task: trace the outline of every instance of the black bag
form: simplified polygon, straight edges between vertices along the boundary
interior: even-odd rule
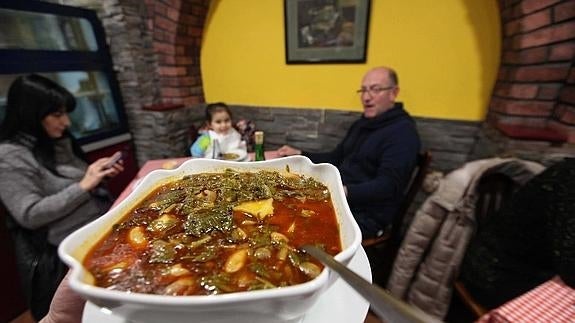
[[[66,265],[59,259],[57,252],[57,247],[52,245],[47,242],[47,236],[45,230],[30,230],[23,228],[17,224],[11,216],[7,216],[6,219],[8,228],[12,236],[17,266],[20,275],[21,283],[27,304],[34,318],[38,321],[44,317],[48,312],[52,298],[59,284],[64,277],[68,269]]]

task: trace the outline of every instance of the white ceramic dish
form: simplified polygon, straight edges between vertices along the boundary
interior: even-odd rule
[[[266,161],[248,163],[205,159],[193,159],[172,170],[156,170],[147,175],[129,196],[117,206],[95,221],[74,232],[63,241],[59,248],[59,254],[63,261],[71,267],[70,287],[96,305],[109,309],[116,315],[131,320],[149,316],[160,317],[165,314],[171,322],[201,322],[203,318],[208,317],[215,322],[226,322],[240,317],[247,322],[298,322],[329,286],[339,277],[326,268],[315,280],[298,285],[283,288],[207,296],[170,296],[129,293],[97,287],[91,284],[91,275],[81,264],[86,254],[95,243],[109,231],[113,224],[119,221],[125,213],[142,200],[154,189],[162,184],[189,174],[220,171],[226,168],[249,171],[265,169],[285,170],[287,165],[293,172],[313,177],[323,183],[329,188],[339,224],[343,250],[334,258],[347,265],[361,244],[361,233],[348,207],[339,173],[332,164],[314,164],[307,158],[299,155]]]
[[[234,159],[230,159],[230,161],[243,161],[247,160],[248,156],[248,155],[245,149],[232,149],[228,151],[225,153],[236,154],[238,155],[238,157]]]
[[[344,281],[340,278],[330,287],[326,291],[301,319],[301,323],[315,323],[319,322],[342,323],[358,323],[363,322],[367,314],[369,307],[369,303]],[[116,315],[108,311],[88,302],[84,309],[82,323],[133,323],[124,318]],[[371,282],[371,271],[368,258],[361,246],[348,264],[349,268],[367,280]],[[158,318],[152,317],[146,317],[139,321],[140,323],[171,322],[169,317]],[[234,323],[253,323],[248,319],[243,321],[243,318],[238,317],[233,320]],[[217,321],[213,322],[210,317],[204,317],[199,321],[203,323],[220,323]]]

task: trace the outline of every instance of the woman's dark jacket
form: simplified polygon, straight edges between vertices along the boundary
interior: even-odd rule
[[[376,231],[384,228],[392,222],[392,218],[397,212],[404,191],[413,171],[421,145],[414,121],[404,109],[402,103],[396,103],[393,108],[374,118],[362,118],[353,123],[342,142],[333,151],[326,153],[320,153],[302,152],[314,162],[327,162],[336,166],[340,171],[343,183],[347,188],[347,199],[353,214],[361,225],[364,217],[368,217],[372,224],[378,227]]]
[[[485,225],[471,242],[462,266],[461,280],[479,302],[489,308],[497,307],[505,302],[522,294],[557,275],[568,285],[575,288],[575,159],[565,159],[546,170],[523,186],[498,213],[486,219]]]

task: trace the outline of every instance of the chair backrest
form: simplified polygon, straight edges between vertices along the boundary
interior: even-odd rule
[[[480,180],[477,186],[476,191],[478,197],[475,209],[475,218],[477,223],[476,232],[480,231],[484,222],[488,217],[496,215],[501,207],[508,201],[514,192],[518,189],[520,185],[514,181],[507,175],[499,173],[491,173],[483,176]]]
[[[475,213],[476,225],[475,234],[481,231],[486,219],[489,217],[496,216],[503,205],[510,199],[513,194],[521,185],[513,180],[510,176],[497,172],[485,174],[479,181],[476,188],[477,199],[475,207]],[[476,319],[484,315],[488,310],[484,305],[479,303],[467,289],[463,283],[459,279],[454,282],[454,289],[461,302],[472,312]]]
[[[394,218],[391,231],[391,238],[394,242],[399,243],[401,238],[401,231],[404,220],[407,213],[416,196],[419,191],[428,172],[432,159],[431,153],[429,151],[425,151],[418,154],[416,165],[413,171],[411,179],[406,188],[404,196],[397,213]]]

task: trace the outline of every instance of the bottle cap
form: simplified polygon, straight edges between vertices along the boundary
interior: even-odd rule
[[[256,144],[263,144],[264,138],[264,132],[262,131],[257,131],[254,133],[255,143]]]

